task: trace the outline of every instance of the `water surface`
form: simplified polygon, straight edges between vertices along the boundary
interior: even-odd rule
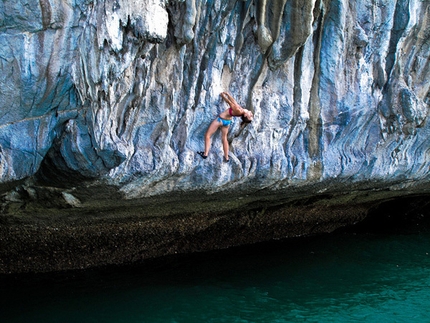
[[[140,266],[55,275],[11,278],[0,280],[3,285],[0,304],[1,322],[82,322],[200,322],[379,322],[430,322],[430,234],[426,232],[403,234],[359,234],[345,233],[308,239],[300,239],[204,254],[153,261]]]

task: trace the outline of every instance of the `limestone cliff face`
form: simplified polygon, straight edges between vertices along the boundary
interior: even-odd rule
[[[153,257],[222,248],[261,241],[329,232],[383,212],[384,208],[409,219],[429,213],[430,126],[428,120],[430,97],[430,1],[426,0],[213,0],[207,1],[185,0],[2,0],[0,10],[0,273],[73,269],[112,264],[130,263]],[[210,157],[204,160],[195,153],[203,149],[203,136],[209,124],[226,106],[218,94],[226,90],[255,114],[254,122],[243,128],[236,119],[229,132],[230,163],[223,163],[220,133],[214,136]],[[425,194],[405,197],[389,208],[385,201],[413,193]]]
[[[209,192],[269,188],[277,189],[300,186],[335,179],[346,184],[371,180],[408,185],[428,181],[430,164],[429,151],[430,124],[427,120],[430,98],[430,2],[421,0],[372,1],[320,0],[201,1],[131,0],[4,0],[0,4],[0,181],[4,186],[19,180],[32,179],[25,186],[31,196],[30,186],[39,181],[68,189],[79,186],[80,182],[113,184],[128,199],[174,191],[204,190]],[[212,119],[227,106],[218,95],[227,90],[244,106],[254,111],[255,121],[242,129],[236,120],[229,133],[231,163],[222,163],[220,134],[214,135],[211,156],[204,162],[195,152],[203,149],[203,135]]]

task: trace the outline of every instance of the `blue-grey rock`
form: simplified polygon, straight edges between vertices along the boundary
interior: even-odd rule
[[[4,183],[33,177],[46,160],[60,172],[74,171],[89,179],[114,184],[129,199],[173,191],[194,190],[222,191],[241,188],[286,187],[335,179],[346,182],[378,179],[389,183],[406,178],[410,181],[427,181],[429,172],[428,148],[429,48],[428,1],[380,1],[370,4],[363,0],[352,4],[343,0],[319,1],[212,1],[208,2],[148,0],[141,2],[125,0],[105,1],[72,0],[31,2],[20,0],[2,2],[0,30],[0,130],[0,181]],[[203,162],[194,152],[203,149],[203,135],[210,121],[227,106],[219,97],[221,91],[230,91],[242,105],[255,112],[255,121],[244,129],[235,121],[229,132],[231,163],[223,166],[219,133],[214,135],[211,156]]]

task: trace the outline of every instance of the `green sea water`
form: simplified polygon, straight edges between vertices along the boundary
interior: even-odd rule
[[[44,322],[128,322],[197,322],[370,322],[430,322],[430,232],[417,232],[405,234],[344,233],[307,239],[300,239],[196,255],[166,259],[126,268],[113,268],[58,275],[14,277],[2,280],[0,322]]]

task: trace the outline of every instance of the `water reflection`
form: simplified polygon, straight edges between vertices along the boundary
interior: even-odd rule
[[[430,290],[430,233],[416,233],[404,235],[341,234],[309,239],[275,243],[250,247],[152,262],[138,267],[89,271],[69,276],[42,277],[27,280],[20,284],[6,284],[1,296],[2,312],[7,322],[213,322],[408,322],[428,322],[429,318],[426,309],[430,304],[428,297]]]

